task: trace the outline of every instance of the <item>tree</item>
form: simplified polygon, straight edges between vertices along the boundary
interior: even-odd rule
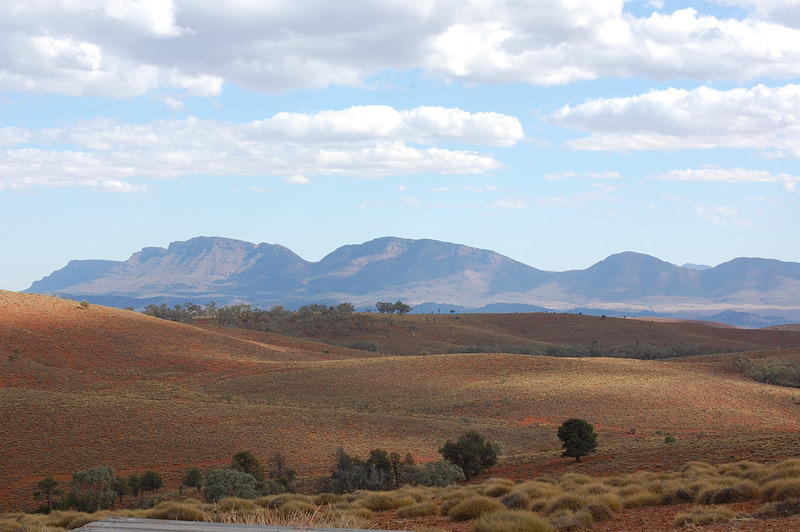
[[[157,472],[149,470],[144,473],[141,478],[142,486],[142,490],[151,492],[151,493],[156,491],[163,487],[163,481],[161,475]]]
[[[390,302],[377,301],[375,306],[379,313],[394,313],[394,304]]]
[[[287,491],[293,491],[294,487],[294,483],[296,479],[296,472],[288,466],[285,456],[281,453],[274,453],[272,460],[272,467],[269,473],[270,478],[280,484]]]
[[[466,480],[478,474],[488,467],[495,465],[497,460],[499,444],[487,441],[482,435],[475,431],[468,431],[461,436],[457,442],[447,441],[439,451],[445,460],[459,467],[463,470]]]
[[[597,446],[597,436],[592,425],[583,419],[572,418],[564,422],[558,429],[558,437],[562,442],[562,446],[564,449],[562,456],[576,458],[576,462],[580,462],[580,458],[595,450]]]
[[[43,500],[48,514],[53,509],[53,499],[62,493],[59,482],[52,477],[47,477],[36,484],[36,490],[34,494],[36,500]]]
[[[404,314],[409,312],[413,309],[407,304],[403,302],[398,300],[392,305],[393,307],[393,312],[399,313],[400,314]]]
[[[231,469],[247,473],[253,476],[257,481],[262,482],[264,479],[263,469],[260,463],[250,451],[243,451],[233,455],[232,460]]]
[[[195,467],[188,471],[182,480],[182,484],[188,487],[194,487],[198,492],[201,486],[202,486],[203,478],[201,471]]]

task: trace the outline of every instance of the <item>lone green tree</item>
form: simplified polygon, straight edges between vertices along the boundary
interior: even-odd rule
[[[36,484],[36,490],[34,494],[37,500],[44,502],[44,507],[48,513],[52,510],[55,497],[61,495],[62,491],[60,487],[60,483],[52,477],[47,477]]]
[[[562,456],[575,458],[576,462],[580,462],[580,458],[594,451],[597,446],[597,436],[592,425],[583,419],[572,418],[564,422],[558,429],[558,437],[562,442],[562,446],[564,449]]]
[[[488,441],[476,431],[467,431],[455,442],[448,440],[439,451],[445,460],[459,467],[463,470],[466,480],[480,473],[485,469],[496,464],[499,450],[499,444]]]
[[[182,484],[188,487],[193,487],[199,491],[202,486],[203,480],[202,472],[196,467],[189,470],[183,478],[182,480]]]

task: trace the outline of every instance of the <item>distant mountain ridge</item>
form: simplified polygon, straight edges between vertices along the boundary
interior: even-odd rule
[[[438,301],[461,308],[539,308],[560,309],[590,308],[645,313],[705,312],[707,316],[728,311],[753,312],[780,311],[787,321],[800,317],[800,263],[754,258],[738,258],[714,267],[678,266],[645,254],[630,252],[614,254],[584,270],[557,272],[543,271],[489,250],[427,239],[417,240],[387,237],[338,248],[317,262],[306,261],[284,246],[264,243],[259,244],[218,237],[198,237],[170,244],[167,248],[149,247],[136,252],[127,261],[73,260],[61,269],[32,284],[28,292],[122,301],[215,300],[219,302],[241,301],[261,305],[343,301],[364,305],[383,299],[401,299],[413,304]]]

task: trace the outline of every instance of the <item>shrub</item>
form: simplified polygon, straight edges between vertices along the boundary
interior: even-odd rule
[[[236,497],[226,497],[217,502],[217,510],[224,512],[230,512],[237,511],[241,512],[254,510],[255,506],[254,501]]]
[[[461,521],[475,519],[484,515],[491,513],[503,511],[505,508],[501,503],[491,498],[483,496],[472,496],[464,499],[459,502],[448,511],[448,515],[452,520]]]
[[[190,469],[182,479],[182,484],[188,487],[193,487],[199,490],[202,485],[203,479],[202,473],[197,467]]]
[[[700,492],[695,499],[695,502],[708,505],[715,505],[746,501],[754,499],[759,496],[759,490],[755,483],[748,481],[743,481],[732,486],[713,488]]]
[[[178,520],[183,521],[204,521],[204,513],[196,507],[184,503],[168,502],[162,502],[148,512],[148,517],[154,519]]]
[[[467,480],[497,463],[498,450],[499,444],[487,441],[482,435],[475,431],[467,431],[455,442],[448,440],[439,451],[445,460],[460,467]]]
[[[260,463],[250,451],[242,451],[232,456],[231,469],[252,475],[257,481],[262,482],[264,481],[264,474],[263,469]]]
[[[406,464],[401,464],[398,473],[400,483],[433,487],[435,486],[442,487],[447,486],[466,479],[463,470],[457,465],[442,461],[427,463],[421,466]]]
[[[676,527],[704,526],[714,524],[722,524],[730,522],[736,515],[725,507],[702,507],[693,509],[690,513],[682,513],[675,516],[672,524]]]
[[[424,516],[436,515],[438,510],[436,504],[430,501],[415,504],[410,506],[403,507],[399,509],[397,515],[401,518],[419,517]]]
[[[291,500],[283,504],[278,508],[278,512],[282,515],[287,516],[291,515],[313,513],[318,508],[314,505],[305,501],[294,499],[296,500]]]
[[[775,480],[763,486],[763,498],[768,501],[784,501],[794,499],[800,499],[800,480],[790,479],[792,480]]]
[[[515,511],[510,512],[505,511],[486,515],[480,518],[475,524],[472,532],[553,532],[554,530],[551,525],[536,514],[531,512]]]
[[[358,501],[359,504],[373,511],[382,511],[400,508],[400,507],[413,505],[416,501],[411,497],[399,497],[394,495],[379,493],[369,495]]]
[[[507,495],[502,499],[502,503],[508,508],[513,510],[530,508],[531,499],[527,493],[523,491],[517,491]]]
[[[226,497],[236,497],[240,498],[253,499],[258,495],[257,486],[257,481],[251,474],[231,469],[220,469],[209,472],[206,479],[205,497],[208,502],[215,502]]]
[[[755,517],[764,519],[777,518],[784,518],[800,514],[800,500],[790,500],[788,501],[783,501],[768,503],[762,506],[755,515]]]
[[[587,527],[593,523],[592,515],[585,509],[577,511],[564,510],[550,517],[551,523],[559,530],[568,531],[582,529]]]

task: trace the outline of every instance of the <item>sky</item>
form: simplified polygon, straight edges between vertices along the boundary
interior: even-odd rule
[[[383,236],[436,239],[489,249],[549,271],[585,268],[611,254],[632,249],[675,263],[718,264],[743,255],[800,262],[800,3],[795,0],[525,0],[319,0],[254,2],[250,0],[28,0],[0,5],[0,289],[21,290],[73,259],[126,259],[137,250],[203,235],[282,244],[308,260],[318,260],[338,247]]]

